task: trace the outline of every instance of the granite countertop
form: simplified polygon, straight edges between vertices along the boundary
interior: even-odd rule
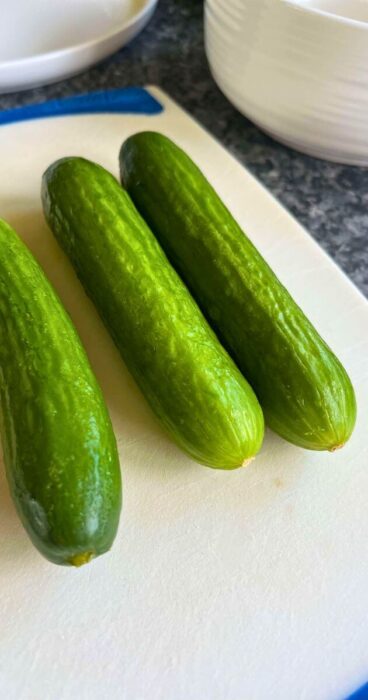
[[[165,90],[194,116],[232,152],[296,217],[329,253],[368,297],[368,169],[332,164],[299,154],[273,141],[237,112],[222,95],[211,78],[203,47],[203,3],[199,0],[159,0],[158,8],[151,23],[130,45],[99,65],[76,77],[53,85],[17,94],[0,96],[0,109],[93,90],[133,85],[156,84]]]

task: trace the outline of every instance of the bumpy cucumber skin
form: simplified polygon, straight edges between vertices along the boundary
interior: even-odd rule
[[[122,180],[139,211],[151,227],[169,259],[182,277],[225,346],[254,389],[264,411],[266,421],[273,430],[292,443],[313,450],[333,450],[342,446],[350,437],[356,421],[356,402],[353,388],[346,371],[236,222],[202,173],[189,157],[168,138],[156,132],[143,132],[130,137],[121,148],[120,160]]]
[[[44,175],[42,197],[46,218],[57,239],[71,260],[85,289],[94,302],[132,374],[154,412],[179,446],[197,461],[213,468],[232,469],[238,467],[257,453],[263,440],[264,428],[263,414],[253,391],[222,347],[186,288],[170,264],[149,228],[139,215],[129,197],[113,176],[101,167],[82,158],[66,158],[52,165]]]
[[[121,505],[121,478],[115,438],[102,395],[72,322],[35,259],[16,234],[4,221],[0,220],[0,376],[1,434],[8,481],[19,515],[33,543],[46,558],[57,564],[78,566],[110,549],[117,530]]]

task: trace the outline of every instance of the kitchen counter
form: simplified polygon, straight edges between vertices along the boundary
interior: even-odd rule
[[[0,96],[0,109],[88,91],[130,85],[155,84],[163,88],[224,144],[297,218],[345,271],[359,288],[368,296],[368,168],[351,167],[329,163],[305,156],[280,145],[264,134],[236,111],[220,92],[211,78],[203,47],[203,4],[198,0],[160,0],[155,16],[143,33],[128,46],[103,63],[76,77],[50,86],[16,94]]]

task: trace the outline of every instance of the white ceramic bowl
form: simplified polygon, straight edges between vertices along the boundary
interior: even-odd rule
[[[264,130],[288,145],[315,156],[345,163],[368,165],[368,0],[206,0],[205,19],[205,38],[207,55],[213,75],[220,88],[236,107]]]
[[[70,76],[83,70],[117,50],[133,38],[147,24],[157,4],[156,0],[0,0],[1,8],[0,39],[0,93],[15,91],[53,82]]]

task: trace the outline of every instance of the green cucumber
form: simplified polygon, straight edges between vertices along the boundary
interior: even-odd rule
[[[45,216],[57,239],[69,257],[86,291],[96,305],[129,369],[157,417],[176,442],[197,461],[215,468],[232,469],[240,466],[258,452],[262,442],[264,430],[263,415],[253,391],[222,347],[186,288],[170,264],[149,228],[139,215],[129,197],[114,177],[100,166],[81,158],[67,158],[53,164],[44,174],[42,195]]]
[[[343,446],[352,433],[357,415],[354,391],[346,371],[239,226],[202,173],[189,157],[169,139],[159,133],[143,132],[130,137],[123,145],[120,156],[122,180],[139,211],[146,220],[172,263],[190,290],[227,349],[256,392],[269,426],[287,440],[305,448],[317,450],[333,450]]]
[[[10,490],[20,517],[33,543],[44,556],[54,563],[79,566],[109,549],[117,532],[121,503],[121,479],[116,444],[109,417],[101,392],[75,330],[59,299],[35,259],[14,231],[0,219],[0,374],[1,432],[5,464]]]

